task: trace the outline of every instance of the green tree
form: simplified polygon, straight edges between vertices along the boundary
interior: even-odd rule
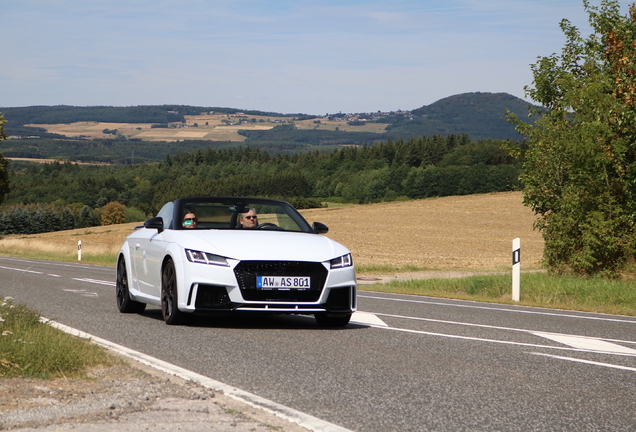
[[[0,205],[4,200],[5,196],[9,191],[9,182],[8,163],[4,157],[0,153]],[[7,138],[4,134],[4,125],[6,122],[3,115],[0,113],[0,141]]]
[[[526,87],[526,94],[546,109],[534,112],[538,118],[533,126],[510,114],[509,119],[526,138],[527,149],[517,148],[515,153],[523,159],[524,202],[539,216],[536,225],[542,232],[545,242],[544,263],[550,271],[615,276],[634,255],[634,240],[636,221],[636,7],[632,4],[627,16],[621,15],[619,1],[603,0],[598,8],[583,0],[593,34],[584,40],[577,29],[565,18],[560,24],[567,39],[561,53],[541,58],[532,67],[534,85]]]

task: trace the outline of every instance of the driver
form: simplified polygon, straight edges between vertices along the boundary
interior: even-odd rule
[[[240,214],[239,219],[239,224],[244,228],[250,229],[255,228],[258,224],[258,218],[254,209],[250,207],[246,207],[246,212]]]

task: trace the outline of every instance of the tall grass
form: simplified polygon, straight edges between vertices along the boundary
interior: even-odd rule
[[[0,256],[7,256],[19,258],[72,262],[78,262],[78,255],[76,246],[72,244],[70,245],[66,242],[46,241],[42,239],[32,238],[4,238],[0,237]],[[120,246],[108,246],[96,244],[82,246],[82,262],[88,264],[105,265],[114,266],[116,263],[117,253]]]
[[[40,322],[40,315],[23,305],[15,305],[11,298],[0,299],[0,377],[30,377],[34,378],[81,377],[86,368],[102,364],[109,365],[116,361],[114,357],[108,354],[104,349],[85,340],[72,336],[54,328],[47,324]]]
[[[512,275],[483,275],[460,278],[393,281],[383,284],[376,284],[364,287],[365,290],[439,297],[553,308],[636,316],[636,287],[633,281],[604,279],[599,277],[587,279],[573,276],[559,276],[542,273],[524,273],[521,277],[520,302],[513,302],[511,297],[512,285]]]

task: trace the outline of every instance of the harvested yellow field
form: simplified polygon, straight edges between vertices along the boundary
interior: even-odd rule
[[[384,123],[367,122],[363,125],[354,126],[350,125],[345,121],[335,121],[322,118],[319,119],[320,123],[315,123],[316,119],[303,120],[299,121],[295,121],[296,128],[303,130],[309,129],[328,130],[336,130],[354,132],[363,132],[382,133],[386,132],[386,127],[390,124]]]
[[[507,192],[400,202],[306,210],[301,213],[310,221],[318,221],[330,226],[328,236],[345,245],[351,250],[357,265],[388,265],[396,267],[412,266],[434,270],[502,271],[511,268],[512,240],[517,237],[521,239],[522,269],[538,269],[543,252],[543,239],[538,231],[533,230],[534,216],[530,209],[522,205],[522,192]]]
[[[169,128],[153,128],[151,123],[117,123],[95,122],[78,122],[66,124],[30,124],[26,126],[43,128],[48,132],[67,136],[71,138],[75,137],[112,139],[115,135],[102,133],[104,129],[113,130],[129,139],[134,138],[151,141],[174,141],[188,139],[199,139],[215,141],[234,141],[241,142],[245,140],[244,136],[238,134],[238,130],[268,130],[280,124],[280,120],[262,116],[251,116],[235,114],[211,114],[207,115],[185,116],[185,123],[171,123]]]
[[[239,114],[202,114],[185,116],[185,123],[177,122],[171,123],[169,128],[153,128],[153,123],[122,123],[90,122],[79,122],[64,124],[30,124],[25,126],[44,128],[47,132],[64,135],[70,138],[111,139],[116,135],[102,133],[106,129],[111,131],[116,130],[118,134],[122,135],[129,139],[141,139],[147,141],[172,141],[192,139],[218,141],[230,141],[241,142],[245,140],[244,136],[238,134],[238,130],[269,130],[280,124],[292,123],[299,129],[341,130],[346,131],[384,133],[388,124],[368,122],[359,126],[350,126],[347,122],[324,119],[297,120],[291,117],[284,118]]]
[[[208,131],[198,131],[187,130],[183,131],[178,131],[174,136],[179,139],[185,138],[189,138],[200,139],[206,137],[207,134],[208,136]]]
[[[489,194],[438,198],[405,202],[356,205],[304,210],[302,212],[309,222],[318,221],[330,226],[328,236],[351,249],[356,264],[364,266],[388,266],[399,268],[411,266],[426,270],[483,272],[510,270],[512,240],[518,236],[521,240],[522,270],[539,269],[543,251],[542,235],[532,228],[535,219],[531,211],[522,205],[522,195],[519,191]],[[82,240],[82,253],[115,256],[124,239],[138,223],[124,224],[25,236],[9,236],[0,240],[0,254],[10,255],[13,250],[45,252],[71,256],[77,253],[77,241]]]
[[[61,257],[77,255],[78,241],[82,241],[82,254],[109,255],[116,256],[124,238],[132,232],[134,227],[142,223],[130,223],[126,224],[94,227],[73,230],[29,235],[12,235],[0,239],[0,254],[9,256],[14,251],[18,253],[34,253],[57,254]]]

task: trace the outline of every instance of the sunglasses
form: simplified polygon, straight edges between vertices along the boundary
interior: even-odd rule
[[[184,221],[197,221],[197,218],[185,218]]]
[[[257,219],[257,216],[244,216],[245,219]]]

